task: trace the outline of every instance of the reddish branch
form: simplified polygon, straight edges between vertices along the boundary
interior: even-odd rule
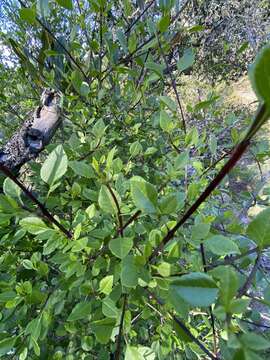
[[[168,232],[162,240],[160,244],[155,248],[149,259],[150,263],[158,254],[170,240],[172,240],[176,232],[195,212],[199,207],[209,196],[216,188],[224,178],[231,170],[236,164],[246,150],[250,144],[251,140],[269,116],[270,115],[265,104],[262,104],[259,109],[253,122],[247,134],[243,140],[237,145],[230,158],[217,175],[210,183],[205,190],[193,204],[186,212],[183,216],[172,229],[168,231]]]

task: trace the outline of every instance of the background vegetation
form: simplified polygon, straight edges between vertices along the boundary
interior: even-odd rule
[[[270,244],[269,128],[265,122],[270,110],[270,49],[264,46],[269,39],[269,1],[162,0],[158,1],[52,0],[2,0],[0,7],[1,42],[0,69],[0,138],[3,145],[38,104],[42,90],[47,86],[61,93],[63,123],[53,140],[36,162],[27,163],[16,178],[43,203],[43,209],[36,206],[20,187],[2,173],[0,201],[0,356],[5,359],[124,359],[128,360],[179,359],[267,359],[269,355],[269,312],[270,300],[268,248]],[[45,208],[61,223],[65,231],[51,223],[44,212]],[[248,68],[257,99],[249,88],[246,77]],[[251,69],[250,65],[259,51],[259,56]]]

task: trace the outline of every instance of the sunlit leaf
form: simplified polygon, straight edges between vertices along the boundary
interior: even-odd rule
[[[58,180],[66,173],[67,169],[68,161],[67,156],[64,150],[62,145],[58,145],[49,155],[43,164],[40,173],[41,177],[43,181],[50,185],[52,185]]]

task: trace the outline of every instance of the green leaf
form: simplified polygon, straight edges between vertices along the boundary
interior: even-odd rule
[[[30,260],[26,259],[25,258],[22,262],[23,267],[30,270],[32,269],[36,269],[35,268],[33,264]]]
[[[30,339],[30,346],[33,347],[35,355],[39,357],[40,357],[40,348],[35,338],[31,336]]]
[[[80,91],[79,91],[82,96],[87,96],[89,94],[90,90],[88,83],[87,83],[83,81],[81,84],[80,89]]]
[[[177,193],[172,193],[168,195],[163,197],[159,202],[158,206],[159,206],[160,213],[164,215],[164,214],[168,214],[169,215],[174,213],[178,210],[182,208],[184,204],[185,195],[183,193],[179,192]]]
[[[115,302],[111,299],[107,297],[102,302],[102,312],[104,315],[105,316],[109,318],[118,318],[119,314],[120,313],[118,308],[116,307]]]
[[[73,170],[75,174],[80,176],[85,177],[90,179],[95,177],[95,174],[93,169],[91,165],[86,163],[87,162],[79,161],[70,161],[69,163],[69,167]]]
[[[73,8],[72,0],[56,0],[59,5],[69,10],[72,10]]]
[[[170,15],[168,14],[164,16],[160,19],[160,20],[158,24],[158,28],[160,32],[165,32],[168,28],[170,24]]]
[[[249,305],[250,301],[250,299],[232,299],[230,304],[228,313],[229,312],[232,314],[243,314],[247,309]]]
[[[251,80],[252,86],[257,96],[261,101],[266,103],[269,111],[270,111],[270,65],[269,67],[270,61],[270,45],[267,45],[261,50],[256,58],[255,62],[251,68],[249,75]]]
[[[140,346],[137,347],[128,345],[126,349],[125,356],[125,360],[154,360],[156,359],[156,355],[154,350],[148,347]]]
[[[152,61],[148,61],[145,63],[145,67],[150,70],[157,74],[159,77],[163,77],[163,73],[166,67],[164,64],[159,64]]]
[[[16,199],[19,199],[20,203],[22,201],[21,199],[21,195],[22,191],[20,187],[12,180],[10,178],[6,178],[4,181],[3,186],[3,190],[5,194],[6,195]]]
[[[219,279],[220,283],[219,287],[220,289],[220,298],[221,302],[224,306],[226,311],[229,311],[231,300],[233,299],[237,292],[238,288],[238,278],[236,273],[231,267],[225,266],[220,266],[215,269],[211,271],[211,275]]]
[[[113,164],[113,160],[115,155],[117,151],[117,148],[115,147],[113,147],[109,152],[107,156],[106,164],[106,168],[109,170],[110,170]]]
[[[106,295],[109,295],[111,293],[113,284],[113,275],[108,275],[101,280],[99,284],[99,291],[102,293]]]
[[[112,254],[121,259],[128,255],[129,251],[132,249],[133,243],[133,239],[128,237],[117,237],[119,238],[112,239],[109,243],[109,248],[112,253]]]
[[[120,273],[121,281],[122,285],[128,287],[136,287],[136,286],[138,282],[138,273],[137,268],[134,261],[134,257],[130,255],[128,255],[122,260],[121,267],[121,275]]]
[[[19,12],[21,19],[27,22],[31,25],[34,25],[36,22],[36,14],[34,10],[30,8],[23,8],[19,10]]]
[[[166,132],[171,133],[172,131],[175,127],[175,125],[174,121],[165,110],[161,110],[160,113],[160,127]]]
[[[95,138],[100,138],[104,135],[106,128],[106,127],[102,119],[99,119],[95,124],[92,129],[93,134],[97,137]]]
[[[112,213],[117,214],[118,212],[117,206],[115,201],[113,197],[108,188],[104,185],[102,185],[99,193],[98,202],[99,205],[102,210],[107,213]],[[119,205],[120,207],[121,203],[121,199],[118,193],[113,189],[112,190],[116,198]]]
[[[185,138],[185,141],[186,145],[193,145],[197,146],[198,144],[199,139],[199,135],[198,131],[196,127],[192,127],[188,133],[187,134]]]
[[[238,247],[234,242],[234,241],[224,236],[220,235],[216,235],[204,241],[204,244],[207,249],[213,253],[217,255],[223,256],[231,254],[240,254],[240,251]]]
[[[74,321],[82,319],[87,319],[91,314],[91,310],[92,306],[90,302],[84,301],[75,305],[75,306],[72,310],[71,314],[68,316],[67,321]]]
[[[163,277],[169,277],[171,272],[171,264],[166,262],[162,262],[162,263],[158,265],[157,270],[159,274]]]
[[[84,238],[79,239],[75,241],[74,240],[74,245],[72,247],[72,252],[78,252],[84,249],[88,246],[88,237],[84,237]]]
[[[132,157],[134,157],[141,153],[143,149],[142,146],[139,141],[136,141],[130,145],[129,151]]]
[[[33,337],[36,341],[39,338],[41,330],[41,320],[38,316],[37,318],[35,318],[29,322],[25,330],[26,335],[27,334],[30,334],[32,338]]]
[[[264,338],[264,337],[253,332],[251,333],[246,333],[241,335],[240,340],[244,345],[246,347],[250,349],[259,351],[268,349],[269,347],[270,349],[270,343],[269,339]]]
[[[43,18],[44,18],[48,17],[50,12],[49,5],[49,0],[38,0],[37,3],[37,7],[38,15]]]
[[[102,344],[107,344],[110,339],[112,332],[113,329],[115,325],[115,320],[111,318],[106,318],[104,319],[92,322],[90,325],[91,328],[98,342]]]
[[[135,51],[137,44],[137,37],[135,32],[132,32],[128,39],[128,49],[131,54],[134,50]]]
[[[179,337],[179,339],[186,343],[188,343],[193,342],[193,341],[192,337],[187,334],[179,325],[178,323],[174,322],[173,325],[178,337]]]
[[[81,90],[82,80],[83,82],[82,75],[78,70],[74,70],[71,75],[71,82],[73,86],[76,91],[76,92],[80,94]]]
[[[215,301],[218,291],[218,289],[213,279],[208,275],[203,273],[195,272],[183,276],[170,282],[170,296],[175,298],[176,301],[178,297],[180,302],[183,300],[193,306],[200,306],[202,307],[209,306]]]
[[[270,208],[267,208],[258,214],[254,220],[252,220],[247,229],[247,234],[251,239],[255,241],[258,246],[262,249],[270,245]]]
[[[67,156],[64,150],[62,145],[58,145],[49,155],[43,164],[40,173],[42,180],[51,186],[65,174],[67,170],[68,161]]]
[[[22,352],[21,352],[19,356],[19,360],[26,360],[28,353],[28,349],[29,348],[25,347]]]
[[[168,96],[161,96],[159,97],[161,102],[165,104],[169,109],[170,110],[173,112],[177,111],[177,106],[174,100],[170,99],[172,98]]]
[[[188,164],[189,160],[189,153],[188,151],[184,151],[176,157],[174,164],[175,169],[178,170],[183,168]]]
[[[200,223],[201,224],[197,224],[192,227],[192,240],[202,240],[206,238],[210,230],[210,224]]]
[[[189,49],[185,49],[183,56],[180,58],[177,64],[177,67],[180,72],[181,72],[189,68],[194,64],[195,59],[194,50],[191,48],[187,48]]]
[[[7,291],[0,293],[0,303],[5,303],[9,301],[14,300],[14,298],[15,298],[17,294],[13,291]]]
[[[116,32],[116,35],[119,42],[125,53],[129,52],[128,51],[128,48],[127,39],[123,30],[122,29],[118,29]]]
[[[15,344],[17,338],[18,337],[15,336],[11,337],[5,338],[0,341],[0,356],[5,355],[9,352],[11,351]]]
[[[154,186],[148,182],[146,182],[143,178],[138,176],[133,176],[130,181],[131,187],[131,194],[133,201],[138,208],[143,211],[150,214],[152,213],[156,213],[157,209],[157,196],[158,198],[157,192]]]
[[[20,225],[27,231],[30,233],[35,235],[40,234],[48,230],[49,229],[44,222],[40,219],[36,217],[28,217],[26,218],[25,218],[20,221]]]

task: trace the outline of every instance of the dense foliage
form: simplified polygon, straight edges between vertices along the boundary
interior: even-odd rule
[[[263,324],[256,303],[270,306],[270,291],[268,275],[261,265],[270,243],[270,188],[264,183],[263,189],[233,188],[229,184],[248,170],[233,169],[243,153],[251,152],[259,166],[270,156],[268,143],[254,136],[265,123],[270,112],[270,47],[263,47],[267,38],[266,25],[269,1],[256,1],[261,21],[255,32],[258,36],[254,46],[245,38],[228,36],[212,37],[216,30],[215,10],[221,17],[226,7],[230,16],[237,15],[231,23],[226,15],[221,23],[234,26],[241,11],[235,1],[196,1],[164,0],[156,1],[54,0],[20,1],[3,0],[1,5],[0,120],[0,139],[4,144],[14,131],[37,105],[43,88],[48,87],[58,90],[62,97],[63,125],[37,162],[27,163],[17,178],[44,204],[40,209],[12,180],[1,175],[0,214],[0,356],[5,359],[102,359],[150,360],[159,359],[267,359],[269,355],[269,325]],[[247,71],[246,59],[253,60],[254,53],[262,49],[250,71],[251,82],[258,98],[258,112],[252,108],[233,111],[222,103],[217,84],[208,92],[203,90],[202,79],[226,79]],[[245,203],[255,202],[262,202],[263,210],[247,224],[237,215]],[[49,221],[44,212],[45,207],[64,227],[66,232]],[[254,6],[252,1],[245,1],[247,14]],[[219,67],[213,71],[212,55]],[[200,96],[189,95],[197,89]],[[247,156],[244,167],[251,162]],[[247,29],[254,29],[250,22]]]

